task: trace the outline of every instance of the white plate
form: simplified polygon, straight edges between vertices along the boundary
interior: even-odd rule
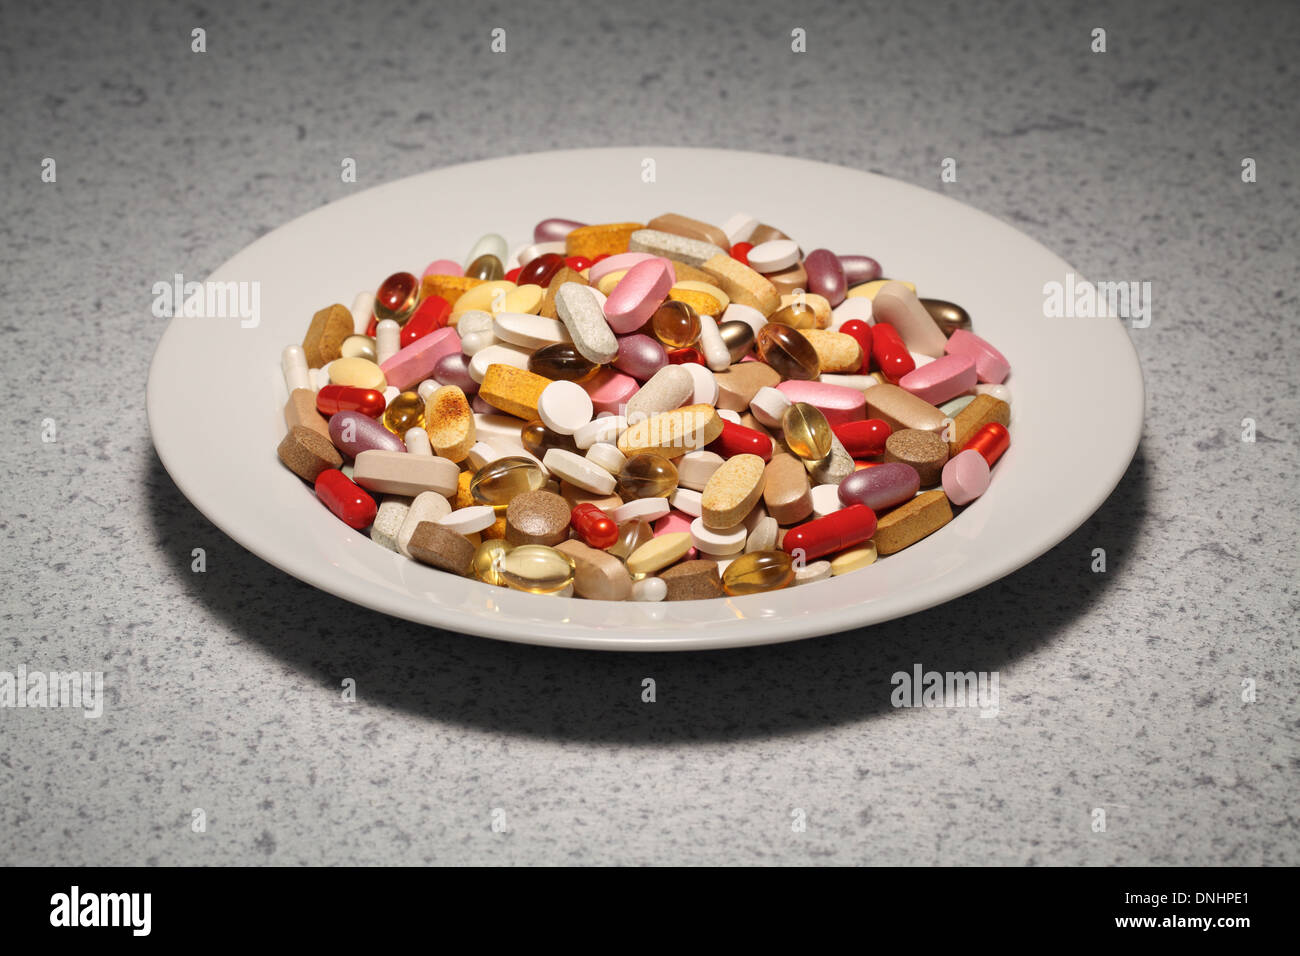
[[[173,318],[156,350],[148,382],[148,412],[154,447],[183,494],[225,533],[271,564],[323,590],[371,608],[417,622],[512,641],[588,649],[681,650],[755,645],[830,633],[906,615],[968,593],[1020,568],[1065,538],[1099,507],[1125,471],[1140,438],[1144,401],[1140,368],[1124,327],[1118,319],[1044,318],[1044,282],[1064,282],[1069,265],[1007,224],[934,192],[846,168],[770,155],[703,149],[648,147],[549,152],[479,162],[430,172],[365,191],[309,213],[257,240],[218,269],[207,281],[260,282],[260,324],[245,329],[238,318]],[[276,457],[286,394],[278,364],[284,345],[300,342],[313,311],[333,302],[349,305],[357,293],[399,269],[420,273],[433,258],[461,259],[480,234],[499,231],[514,249],[530,241],[535,222],[555,215],[589,222],[646,220],[670,210],[717,224],[741,209],[784,230],[808,250],[818,247],[875,256],[891,277],[915,281],[921,295],[955,301],[969,309],[976,330],[1003,351],[1012,365],[1012,446],[996,466],[990,490],[946,527],[913,547],[844,577],[772,593],[713,601],[637,604],[533,596],[455,578],[384,550],[337,520]],[[655,162],[655,182],[642,181],[647,157]]]

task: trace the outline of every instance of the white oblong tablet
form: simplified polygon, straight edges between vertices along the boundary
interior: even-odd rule
[[[488,367],[493,364],[503,364],[526,370],[531,352],[509,346],[496,344],[487,346],[476,352],[471,359],[468,371],[470,376],[475,382],[482,383]]]
[[[561,435],[573,435],[577,430],[591,421],[594,409],[591,397],[581,386],[571,381],[558,380],[552,382],[543,389],[538,399],[538,415],[546,427]]]
[[[668,499],[671,507],[693,517],[699,518],[702,514],[702,493],[696,490],[678,487]]]
[[[626,461],[626,457],[613,443],[598,442],[591,445],[586,454],[587,459],[612,474],[617,475],[621,470]]]
[[[594,444],[599,442],[614,443],[620,433],[627,428],[627,417],[616,415],[611,415],[597,418],[584,425],[574,433],[574,440],[579,449],[588,449]]]
[[[832,315],[831,329],[836,330],[847,321],[858,320],[870,324],[874,324],[872,309],[872,300],[863,295],[846,299],[839,305],[833,308]]]
[[[558,448],[551,448],[546,453],[542,460],[547,469],[553,474],[567,481],[581,489],[595,494],[604,495],[610,494],[616,486],[616,480],[614,476],[592,462],[572,452]]]
[[[686,453],[677,462],[679,487],[702,492],[712,474],[724,464],[724,459],[716,453],[702,449]]]
[[[819,375],[818,381],[828,384],[837,385],[863,391],[880,384],[877,379],[869,375],[825,373]]]
[[[634,499],[607,512],[618,525],[629,520],[642,520],[653,521],[666,515],[672,510],[666,497]]]
[[[743,524],[729,531],[717,532],[705,528],[702,517],[698,517],[691,523],[690,530],[693,542],[698,550],[706,554],[715,555],[733,555],[743,550],[747,536],[747,532]]]
[[[816,517],[822,517],[834,513],[844,506],[839,497],[839,486],[835,484],[821,484],[812,488],[811,493],[813,512]]]
[[[454,511],[438,520],[438,524],[462,535],[466,535],[482,531],[492,526],[496,519],[494,508],[488,505],[477,505],[465,507]]]
[[[727,409],[717,409],[717,413],[723,420],[737,425],[741,424],[741,417],[739,413],[733,410]]]
[[[496,338],[505,343],[532,350],[536,350],[548,345],[571,342],[571,338],[563,324],[559,320],[531,314],[501,312],[493,317],[492,331]]]
[[[754,246],[747,255],[750,268],[761,273],[772,273],[781,271],[792,266],[799,260],[799,246],[791,239],[776,239]]]
[[[466,460],[470,466],[476,470],[493,461],[506,456],[488,443],[479,441],[475,443],[468,452]]]
[[[423,521],[437,522],[451,512],[451,507],[445,496],[433,491],[425,491],[414,498],[399,530],[396,542],[398,552],[409,558],[411,557],[407,547],[419,523]]]
[[[677,367],[685,369],[691,376],[694,382],[694,392],[691,404],[697,404],[716,405],[719,392],[719,387],[712,371],[707,367],[691,362],[686,362]]]

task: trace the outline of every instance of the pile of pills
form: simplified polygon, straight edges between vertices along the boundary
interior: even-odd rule
[[[347,306],[334,304],[314,314],[302,342],[284,349],[282,367],[289,395],[279,457],[338,518],[386,549],[453,574],[532,593],[602,600],[690,600],[770,591],[859,570],[928,536],[987,490],[991,469],[1009,445],[1009,365],[999,351],[972,331],[969,314],[951,301],[918,298],[914,284],[884,278],[874,258],[803,249],[785,234],[742,213],[718,227],[674,213],[649,221],[593,224],[551,218],[536,225],[532,243],[509,256],[505,238],[491,233],[478,240],[463,263],[437,259],[421,275],[397,272]]]

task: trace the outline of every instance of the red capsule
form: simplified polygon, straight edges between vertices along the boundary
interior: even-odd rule
[[[963,447],[962,451],[975,449],[984,459],[991,468],[1010,445],[1010,437],[1006,428],[997,422],[991,422],[979,428]]]
[[[517,280],[522,268],[518,266],[506,272],[505,277],[506,281],[516,282],[518,285]]]
[[[894,384],[905,375],[915,369],[915,362],[894,327],[888,323],[879,322],[873,327],[872,338],[872,356],[887,379]]]
[[[555,275],[565,264],[564,257],[557,253],[545,253],[531,260],[521,268],[516,281],[517,285],[535,284],[544,287],[548,286]]]
[[[877,522],[875,512],[865,505],[854,504],[833,513],[787,530],[781,545],[782,549],[793,556],[801,551],[805,561],[814,560],[823,556],[858,545],[871,538],[875,531]]]
[[[724,420],[722,431],[716,440],[708,445],[708,450],[727,458],[742,454],[751,454],[759,456],[766,462],[771,460],[773,449],[772,440],[766,435],[753,429]]]
[[[608,548],[618,540],[619,530],[617,523],[605,512],[592,503],[581,503],[572,509],[570,523],[582,541],[590,547],[602,550]]]
[[[367,326],[366,332],[365,334],[373,338],[377,335],[377,325],[378,321],[374,315],[372,314]]]
[[[595,256],[591,261],[593,265],[607,258],[609,258],[609,254],[605,253],[602,253]]]
[[[400,330],[400,347],[404,348],[422,337],[447,325],[452,305],[441,297],[432,295],[422,301]]]
[[[570,269],[580,272],[585,269],[587,269],[593,264],[593,260],[583,256],[570,256],[565,258],[565,263]]]
[[[881,462],[878,462],[859,460],[855,460],[855,470],[864,470],[868,468],[875,467],[885,463]]]
[[[667,351],[668,363],[677,365],[689,363],[704,365],[706,364],[703,354],[696,348],[688,346],[683,348]]]
[[[846,322],[839,327],[838,331],[851,336],[858,342],[862,350],[862,358],[859,373],[865,373],[869,368],[872,352],[873,337],[872,332],[872,327],[863,321],[854,319]]]
[[[316,394],[316,405],[318,412],[327,418],[341,411],[356,411],[371,417],[376,417],[384,411],[387,403],[382,392],[371,389],[331,384],[321,388]]]
[[[732,258],[747,266],[749,265],[748,256],[749,251],[753,248],[753,243],[741,242],[733,245],[730,250],[729,253]]]
[[[337,517],[350,527],[358,531],[372,524],[377,512],[377,504],[371,496],[340,471],[336,469],[328,469],[319,474],[314,485],[316,495]]]
[[[400,272],[389,276],[381,284],[375,295],[374,312],[377,319],[393,319],[401,322],[414,310],[417,304],[421,282],[414,274],[407,272]]]
[[[832,431],[852,457],[859,458],[883,454],[886,441],[892,433],[891,427],[880,419],[869,419],[864,421],[857,421],[845,423],[833,427]]]

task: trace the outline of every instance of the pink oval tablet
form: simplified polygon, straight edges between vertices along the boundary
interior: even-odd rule
[[[850,387],[819,382],[789,380],[780,383],[775,387],[793,403],[807,403],[819,409],[832,427],[866,418],[865,392]]]
[[[918,367],[901,378],[898,383],[900,387],[933,405],[939,405],[974,387],[977,377],[973,360],[967,356],[951,354],[943,356]]]
[[[590,266],[588,273],[588,281],[595,286],[604,276],[614,272],[630,269],[634,266],[657,257],[650,253],[636,252],[629,252],[612,255]]]
[[[948,461],[943,468],[941,478],[943,490],[953,504],[964,505],[976,499],[986,491],[990,482],[990,468],[981,454],[976,449],[967,449]]]
[[[463,276],[463,269],[460,264],[451,260],[442,259],[431,262],[422,273],[422,277],[430,275],[438,275]]]
[[[945,347],[948,354],[968,356],[974,363],[979,382],[987,384],[1000,384],[1006,379],[1010,369],[1008,361],[996,348],[976,334],[963,329],[957,329],[949,338]]]
[[[631,376],[606,368],[601,371],[592,379],[581,384],[591,398],[596,413],[607,412],[614,414],[619,414],[628,401],[639,390],[640,384]]]
[[[460,351],[460,337],[454,327],[444,327],[426,335],[400,350],[380,365],[389,385],[405,390],[413,387],[425,379],[432,377],[434,367],[440,358]]]
[[[605,302],[604,313],[610,328],[617,334],[626,334],[634,332],[646,323],[659,305],[664,301],[673,285],[675,271],[667,260],[656,257],[633,266],[616,285]]]

